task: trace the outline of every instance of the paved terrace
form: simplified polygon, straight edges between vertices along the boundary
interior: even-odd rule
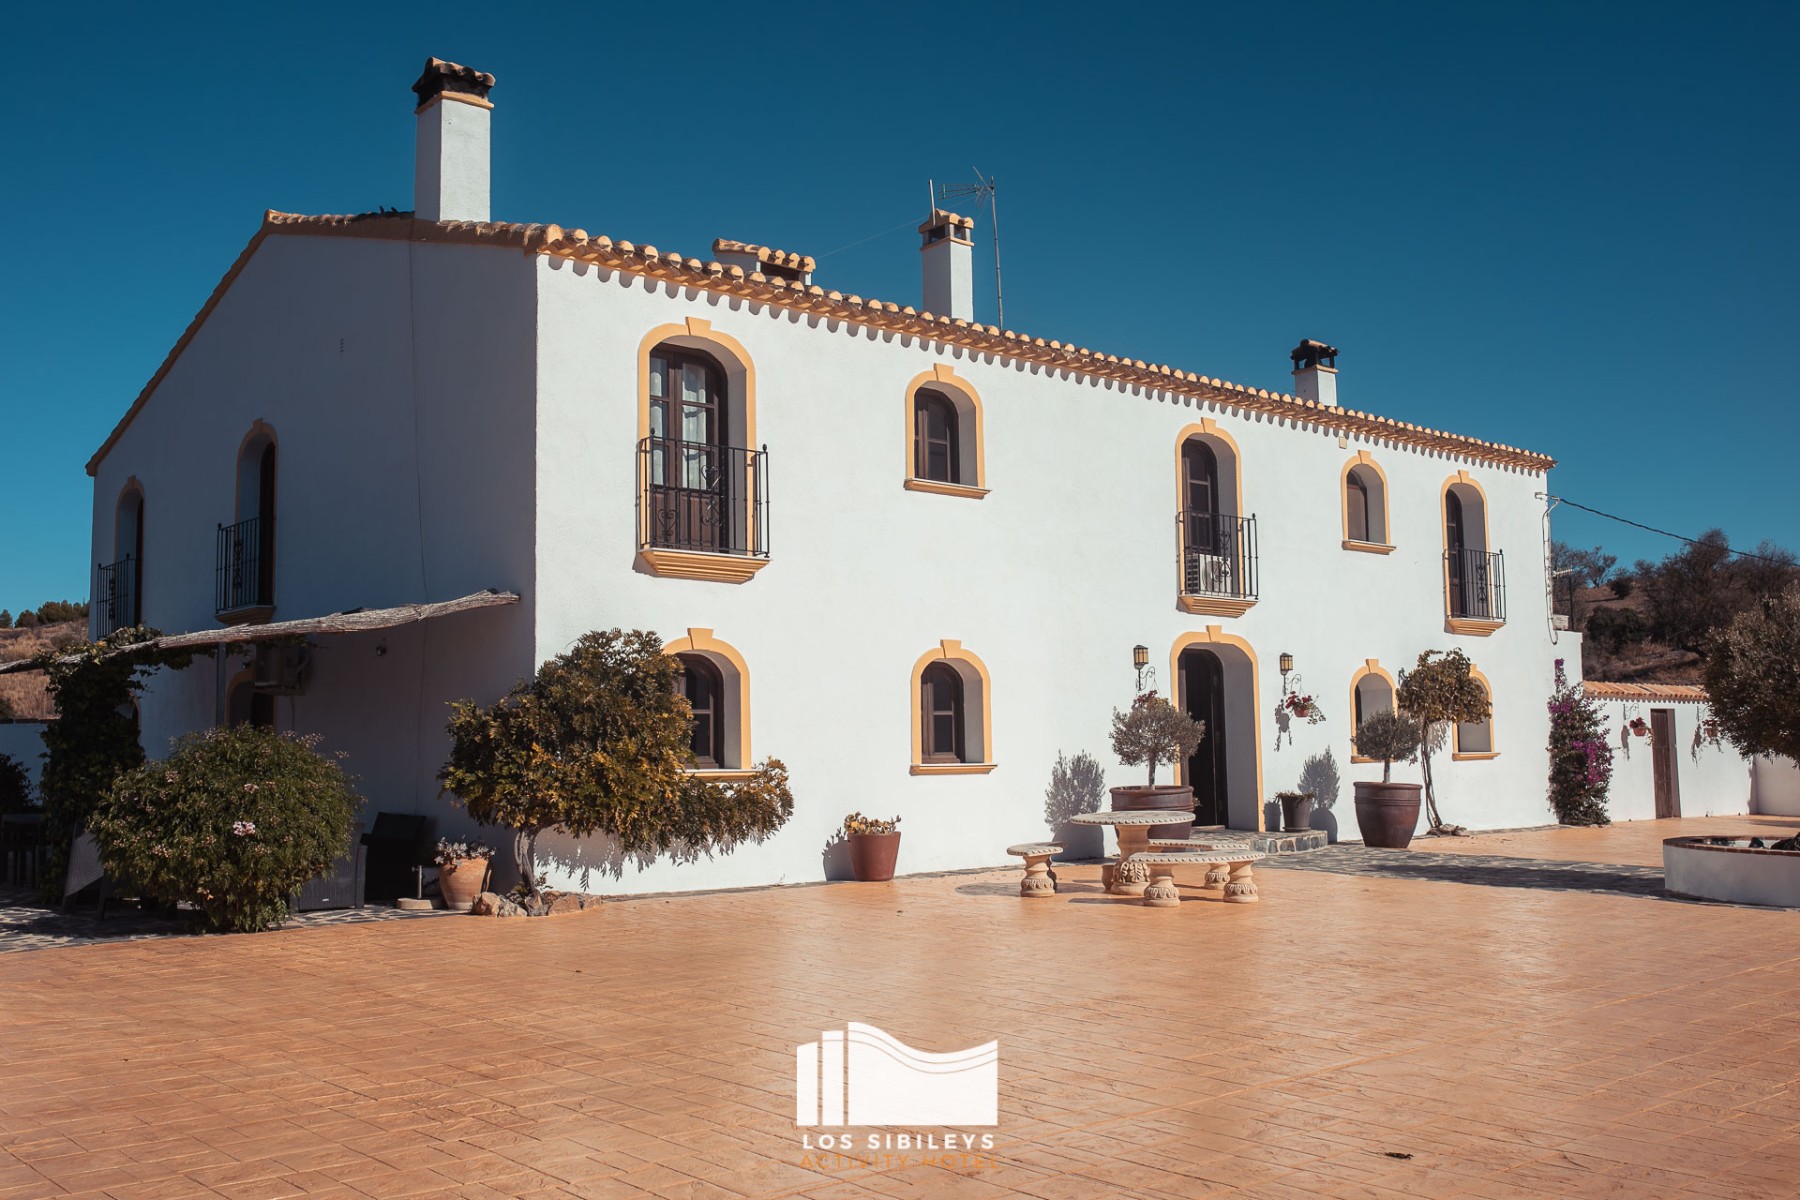
[[[446,919],[313,927],[260,936],[165,938],[0,954],[0,1198],[534,1197],[1078,1198],[1129,1197],[1788,1197],[1800,1182],[1800,913],[1666,901],[1632,891],[1493,886],[1491,868],[1460,881],[1363,871],[1344,850],[1338,868],[1260,870],[1262,904],[1228,907],[1195,890],[1178,910],[1152,910],[1103,896],[1093,868],[1068,868],[1054,900],[1020,901],[1016,871],[622,902],[588,915],[536,922]],[[808,1157],[793,1122],[793,1047],[851,1019],[872,1023],[926,1051],[1001,1040],[1001,1118],[992,1155],[949,1168],[919,1160],[886,1171]],[[1436,862],[1461,854],[1627,865],[1652,863],[1661,837],[1797,823],[1745,818],[1648,823],[1596,831],[1533,831],[1419,846]]]

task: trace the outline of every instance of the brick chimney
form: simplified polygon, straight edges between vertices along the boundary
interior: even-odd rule
[[[1312,339],[1304,339],[1289,353],[1293,362],[1294,394],[1297,398],[1316,401],[1322,405],[1337,407],[1337,399],[1335,359],[1338,353],[1337,348]]]
[[[923,239],[921,250],[923,263],[923,309],[935,315],[974,321],[972,269],[972,219],[933,207],[926,222],[917,227]]]
[[[411,90],[418,96],[414,196],[414,217],[428,221],[486,221],[490,219],[490,115],[493,105],[486,97],[496,81],[493,75],[435,58],[428,58],[423,72]]]

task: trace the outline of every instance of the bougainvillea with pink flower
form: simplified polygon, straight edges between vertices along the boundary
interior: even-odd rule
[[[1562,658],[1555,664],[1555,689],[1549,702],[1550,730],[1548,749],[1550,767],[1548,797],[1559,823],[1567,825],[1605,825],[1611,822],[1605,806],[1613,766],[1613,750],[1606,735],[1606,723],[1597,703],[1584,695],[1579,683],[1569,683]]]

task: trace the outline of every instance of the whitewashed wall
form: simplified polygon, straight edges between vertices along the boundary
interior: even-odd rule
[[[1478,829],[1546,822],[1544,749],[1553,666],[1542,565],[1544,477],[1321,432],[882,333],[545,258],[540,260],[538,658],[561,651],[586,629],[619,625],[653,628],[669,639],[703,626],[744,654],[752,675],[754,756],[778,755],[791,768],[798,811],[774,840],[696,867],[625,868],[625,889],[690,888],[818,879],[825,840],[848,810],[903,815],[903,872],[996,863],[1008,843],[1043,835],[1044,791],[1058,753],[1092,752],[1119,785],[1142,777],[1115,764],[1106,744],[1109,713],[1132,696],[1131,646],[1147,644],[1166,693],[1176,637],[1214,624],[1250,642],[1258,661],[1260,728],[1251,730],[1246,702],[1229,734],[1261,755],[1263,800],[1299,781],[1309,758],[1330,754],[1340,781],[1333,813],[1340,838],[1357,837],[1350,785],[1381,767],[1350,765],[1350,678],[1371,657],[1395,675],[1423,650],[1462,646],[1494,685],[1497,759],[1438,764],[1445,816]],[[770,448],[772,562],[742,585],[651,577],[632,570],[638,346],[650,329],[698,316],[744,344],[757,370],[759,440]],[[1176,608],[1177,434],[1209,415],[1241,446],[1244,507],[1260,524],[1261,601],[1241,619],[1187,616]],[[957,638],[991,669],[996,770],[987,776],[910,776],[911,666],[942,638]],[[984,404],[987,498],[977,501],[902,490],[909,434],[904,392],[913,377],[941,362],[972,383]],[[1462,468],[1487,490],[1492,548],[1505,550],[1510,622],[1488,639],[1445,632],[1440,490]],[[1388,477],[1395,553],[1384,557],[1342,550],[1340,474],[1357,449],[1371,449]],[[1274,749],[1279,655],[1286,650],[1331,719]],[[1234,766],[1233,824],[1255,826],[1257,792]],[[563,848],[571,867],[605,859],[603,848]],[[1357,406],[1382,407],[1345,373],[1343,394]]]
[[[1694,745],[1696,727],[1710,712],[1704,704],[1685,701],[1624,700],[1608,699],[1597,701],[1606,719],[1607,738],[1614,750],[1614,770],[1608,797],[1608,812],[1615,821],[1655,819],[1654,750],[1648,738],[1624,737],[1624,726],[1635,716],[1650,722],[1652,709],[1668,709],[1673,717],[1681,815],[1685,817],[1744,814],[1751,812],[1751,763],[1730,746]]]
[[[1759,756],[1753,760],[1753,772],[1754,812],[1767,815],[1800,816],[1800,766],[1788,759],[1772,756]]]
[[[41,772],[44,747],[42,735],[47,723],[32,721],[0,721],[0,753],[9,756],[21,764],[27,772],[34,789],[37,785]]]
[[[233,519],[237,449],[257,419],[273,427],[278,441],[275,621],[455,597],[493,586],[531,595],[534,295],[531,273],[513,255],[448,245],[417,253],[405,242],[278,235],[268,237],[95,474],[93,561],[112,562],[115,500],[135,475],[145,493],[144,619],[167,633],[214,627],[215,530]],[[278,725],[321,735],[325,750],[343,750],[374,810],[441,811],[434,774],[446,754],[444,702],[463,695],[494,698],[533,667],[530,600],[518,606],[464,614],[421,627],[319,641],[306,695],[276,699]],[[145,751],[160,757],[176,735],[214,724],[218,690],[214,660],[202,657],[184,671],[157,671],[139,705]]]

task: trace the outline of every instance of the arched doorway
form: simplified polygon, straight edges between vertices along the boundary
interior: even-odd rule
[[[1193,788],[1196,826],[1225,825],[1229,823],[1229,797],[1224,666],[1216,654],[1206,649],[1191,647],[1181,652],[1180,663],[1182,696],[1188,716],[1205,723],[1205,733],[1186,765],[1185,779]]]

